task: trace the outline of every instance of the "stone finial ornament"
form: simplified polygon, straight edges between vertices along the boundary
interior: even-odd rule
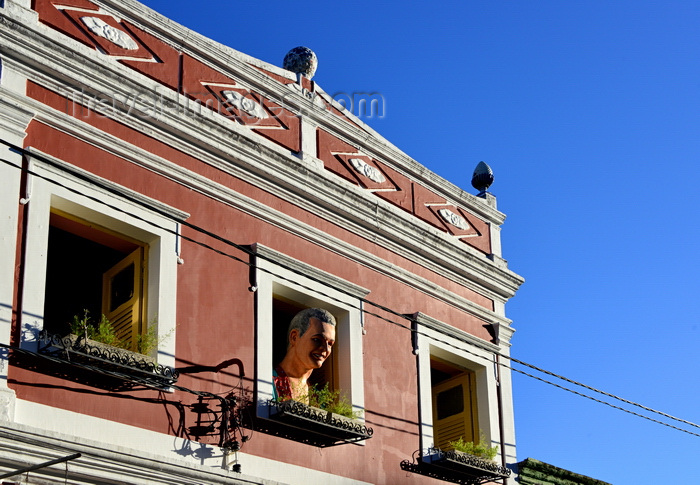
[[[285,56],[283,62],[283,68],[295,73],[304,75],[306,78],[311,79],[315,73],[318,66],[318,60],[316,54],[309,48],[303,46],[299,46],[290,50]]]
[[[485,162],[481,161],[475,168],[471,182],[472,186],[479,191],[479,194],[484,194],[494,181],[494,177],[492,169]]]

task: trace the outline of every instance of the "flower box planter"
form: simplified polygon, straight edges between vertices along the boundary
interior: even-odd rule
[[[140,384],[151,387],[166,388],[177,381],[178,373],[174,368],[158,364],[155,358],[128,350],[111,346],[73,334],[65,336],[43,334],[40,337],[40,352],[77,366],[86,371],[101,374],[102,384],[107,383],[111,378],[125,382],[131,387]]]
[[[328,446],[365,440],[371,438],[374,429],[365,425],[362,421],[353,419],[292,400],[282,401],[270,400],[269,404],[270,408],[270,419],[282,427],[285,432],[280,434],[280,427],[273,433],[318,446]]]
[[[492,461],[480,458],[469,454],[454,450],[444,452],[440,449],[432,448],[412,463],[405,459],[400,465],[404,470],[429,476],[448,482],[470,485],[502,480],[511,476],[511,470],[503,467]]]

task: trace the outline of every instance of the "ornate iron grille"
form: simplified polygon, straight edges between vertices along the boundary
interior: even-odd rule
[[[373,429],[360,421],[336,414],[292,400],[282,401],[271,400],[267,403],[270,407],[270,420],[257,418],[254,425],[256,430],[320,447],[324,447],[360,441],[368,439],[373,435]]]
[[[407,460],[401,461],[401,468],[407,471],[424,475],[450,482],[466,485],[475,485],[498,480],[503,480],[511,475],[511,470],[501,466],[494,462],[465,453],[457,451],[443,451],[437,448],[429,448],[424,454],[420,449],[414,453],[412,462]]]
[[[179,372],[171,367],[158,364],[153,358],[127,350],[93,342],[81,336],[70,335],[66,336],[52,335],[42,331],[39,337],[40,345],[39,349],[40,353],[64,359],[68,362],[78,363],[109,371],[112,376],[119,377],[124,376],[125,380],[131,377],[137,377],[147,379],[150,384],[166,388],[178,381]]]

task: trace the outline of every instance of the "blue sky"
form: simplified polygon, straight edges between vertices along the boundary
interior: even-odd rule
[[[179,0],[148,0],[144,3],[170,18],[235,49],[279,66],[290,48],[305,44],[317,53],[320,65],[314,80],[329,93],[378,92],[385,99],[385,117],[364,120],[417,161],[471,193],[470,174],[481,159],[495,170],[494,194],[507,218],[502,231],[504,258],[527,281],[506,308],[516,330],[511,354],[516,358],[689,421],[700,423],[700,407],[697,403],[700,334],[699,255],[696,247],[700,232],[700,6],[696,1],[378,2],[344,2],[341,7],[314,0],[299,3],[208,0],[195,5]],[[668,479],[687,481],[700,452],[700,438],[601,405],[515,373],[514,382],[518,459],[530,457],[619,485],[667,483]],[[700,434],[700,430],[618,403],[627,408]]]

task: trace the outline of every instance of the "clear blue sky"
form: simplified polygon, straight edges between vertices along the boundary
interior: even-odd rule
[[[496,179],[491,189],[508,218],[502,230],[504,254],[512,269],[527,280],[506,310],[516,329],[512,350],[514,357],[675,416],[699,424],[698,384],[700,329],[700,253],[696,250],[700,229],[700,1],[561,1],[343,2],[342,6],[322,1],[289,2],[145,0],[147,5],[180,23],[246,54],[279,65],[288,49],[302,44],[313,49],[320,59],[315,81],[329,93],[379,92],[386,100],[386,117],[364,120],[413,158],[469,192],[471,173],[481,159],[492,165]],[[518,459],[530,457],[619,485],[629,484],[692,483],[700,450],[700,438],[621,412],[515,373],[514,390]],[[700,428],[674,423],[699,435]]]

